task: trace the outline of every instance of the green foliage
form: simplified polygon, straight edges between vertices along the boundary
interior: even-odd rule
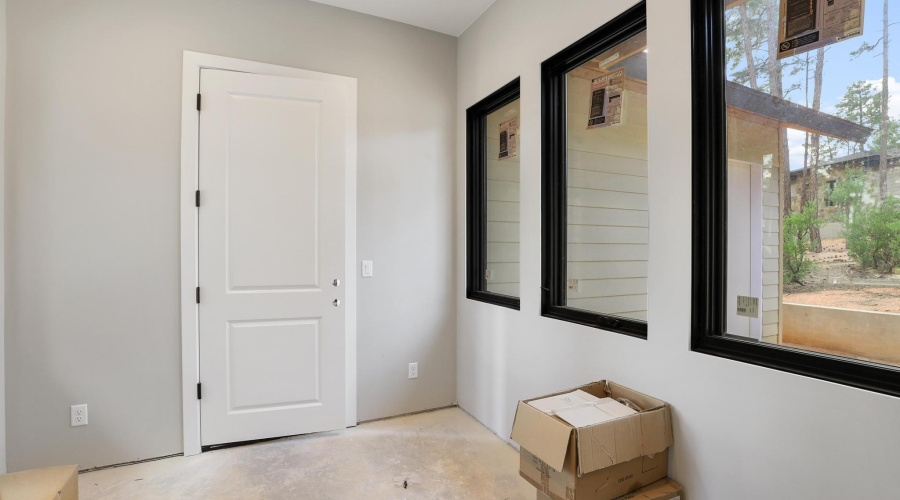
[[[889,197],[878,206],[862,208],[853,218],[844,232],[847,242],[849,256],[861,266],[889,274],[900,264],[900,199],[893,197]]]
[[[863,196],[867,192],[869,187],[867,177],[861,168],[848,168],[843,178],[837,180],[833,189],[829,190],[826,194],[829,200],[839,207],[839,213],[836,218],[839,222],[843,222],[845,225],[849,223],[851,218],[851,214],[858,213],[863,205]]]
[[[811,229],[816,228],[821,228],[824,222],[817,217],[817,211],[813,202],[809,202],[803,207],[802,211],[791,214],[783,219],[783,269],[785,281],[801,284],[811,271],[815,269],[815,262],[811,261],[808,254],[813,248],[813,243],[810,237]]]
[[[888,150],[900,147],[900,121],[889,118],[886,124],[887,136],[887,146]],[[873,149],[880,151],[881,143],[881,135],[882,133],[880,125],[873,133],[871,137],[871,142],[874,146]]]
[[[857,81],[849,86],[840,101],[835,106],[837,116],[847,120],[867,127],[876,128],[880,124],[881,114],[881,95],[872,84],[864,81]],[[859,152],[863,150],[864,145],[853,143],[852,152]]]
[[[874,84],[863,81],[859,81],[850,85],[841,99],[835,106],[837,116],[861,125],[872,128],[873,132],[865,144],[851,143],[831,138],[827,143],[824,153],[824,157],[830,160],[837,156],[868,150],[880,151],[881,125],[881,104],[882,94]],[[900,146],[900,122],[889,117],[886,128],[888,148],[894,148]]]

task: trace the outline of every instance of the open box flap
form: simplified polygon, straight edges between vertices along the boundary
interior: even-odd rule
[[[511,439],[558,471],[562,472],[570,438],[573,428],[567,424],[548,415],[520,400],[518,405],[511,435]]]
[[[673,443],[671,427],[671,420],[668,406],[663,406],[642,413],[590,426],[577,429],[578,476],[643,456],[662,452]]]

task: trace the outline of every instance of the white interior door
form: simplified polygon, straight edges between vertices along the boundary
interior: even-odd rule
[[[347,97],[340,87],[330,82],[206,69],[201,72],[202,109],[200,113],[199,174],[201,205],[199,212],[199,334],[201,397],[201,444],[210,445],[345,428],[345,251],[345,192],[347,124]]]
[[[762,165],[730,161],[728,167],[728,214],[727,239],[728,251],[727,274],[727,334],[761,339],[762,329],[762,196]],[[759,299],[759,311],[757,318],[751,318],[737,314],[737,296],[755,297]]]

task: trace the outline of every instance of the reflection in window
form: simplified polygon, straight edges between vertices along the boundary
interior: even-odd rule
[[[486,158],[487,177],[486,190],[487,204],[486,208],[487,222],[487,253],[485,274],[486,284],[486,291],[507,296],[519,297],[519,216],[520,176],[519,153],[519,99],[516,100],[487,115],[486,140]]]
[[[566,75],[566,171],[567,185],[566,306],[573,308],[639,321],[647,320],[648,205],[647,64],[646,31],[602,52]]]
[[[900,339],[890,337],[900,330],[900,179],[900,102],[889,98],[897,86],[895,76],[899,68],[898,49],[885,50],[886,41],[900,37],[883,37],[884,30],[895,31],[879,2],[865,11],[863,34],[824,47],[777,59],[778,0],[726,0],[726,101],[728,105],[728,164],[728,187],[727,330],[729,334],[802,349],[900,366]]]

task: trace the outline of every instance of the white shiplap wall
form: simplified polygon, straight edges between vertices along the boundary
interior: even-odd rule
[[[567,306],[641,320],[647,320],[648,216],[648,158],[646,94],[625,90],[625,109],[622,124],[606,128],[587,130],[590,92],[590,80],[570,75],[568,79],[568,238],[568,280],[577,279],[577,290],[568,289]]]
[[[519,233],[520,211],[520,162],[518,157],[499,160],[499,124],[519,116],[519,101],[517,100],[490,114],[487,118],[487,267],[491,274],[487,282],[487,291],[516,297],[520,296],[519,273],[520,238]]]
[[[774,343],[780,343],[780,315],[782,268],[781,170],[773,161],[774,155],[765,155],[763,163],[763,228],[762,299],[762,333],[763,341]]]

